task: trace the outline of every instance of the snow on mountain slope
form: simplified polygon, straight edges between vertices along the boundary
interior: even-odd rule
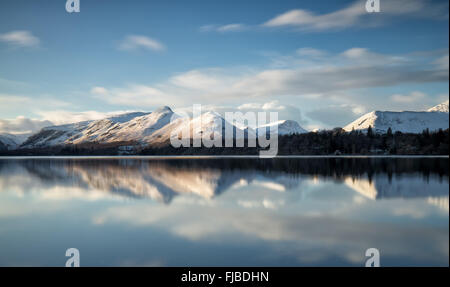
[[[449,118],[448,114],[449,110],[449,102],[448,100],[425,111],[414,112],[410,111],[397,112],[385,111],[373,111],[362,116],[353,122],[344,127],[344,130],[349,132],[353,129],[366,131],[370,125],[375,133],[386,133],[389,127],[395,132],[398,131],[406,133],[420,133],[427,128],[431,131],[435,131],[441,129],[445,130],[449,128]]]
[[[367,131],[370,125],[375,133],[386,133],[390,126],[393,132],[399,131],[406,133],[420,133],[427,128],[431,131],[435,131],[441,129],[445,129],[449,128],[449,117],[447,113],[427,112],[412,112],[408,111],[400,112],[378,111],[373,111],[362,116],[348,125],[344,127],[344,131],[360,130]]]
[[[258,134],[265,133],[263,132],[270,133],[268,132],[275,133],[269,129],[271,126],[278,125],[278,135],[288,135],[297,134],[308,133],[308,131],[302,128],[296,121],[290,120],[281,120],[276,122],[258,126],[257,131]]]
[[[250,133],[256,135],[254,131],[250,129],[243,131],[223,119],[218,113],[212,112],[207,112],[198,117],[192,119],[184,118],[171,122],[171,118],[175,113],[167,106],[158,109],[151,113],[130,113],[93,121],[88,121],[65,125],[48,127],[44,128],[38,133],[30,137],[21,147],[26,148],[44,147],[68,144],[132,142],[141,144],[168,143],[172,134],[176,134],[187,128],[190,132],[192,138],[200,138],[203,136],[215,137],[221,135],[224,139],[226,128],[232,130],[235,137],[240,134],[236,131],[242,131],[244,138]]]
[[[440,112],[449,113],[449,100],[446,101],[433,107],[428,110],[428,112]]]
[[[207,112],[194,119],[190,122],[191,128],[193,128],[193,132],[192,134],[193,138],[200,138],[205,135],[210,136],[214,135],[215,136],[222,135],[223,139],[226,136],[225,131],[228,130],[233,131],[234,137],[239,138],[245,138],[245,133],[242,129],[238,128],[229,122],[224,119],[221,115],[215,112]],[[237,132],[238,130],[243,132]]]
[[[98,140],[102,142],[117,142],[124,141],[145,142],[145,138],[149,136],[156,131],[160,129],[169,123],[172,116],[173,112],[169,107],[165,106],[145,115],[133,118],[130,120],[110,129],[99,138]]]
[[[122,123],[127,122],[137,117],[144,116],[149,114],[151,113],[139,112],[129,112],[131,113],[126,113],[113,116],[106,118],[109,120],[115,123]]]
[[[178,118],[173,121],[159,130],[144,138],[144,141],[148,143],[154,143],[158,144],[162,143],[166,143],[170,141],[171,136],[178,136],[180,138],[184,133],[189,132],[191,139],[198,139],[205,137],[210,139],[214,138],[215,139],[219,137],[225,138],[227,129],[233,132],[233,137],[238,138],[245,138],[249,135],[253,135],[256,139],[256,135],[255,131],[249,128],[242,129],[235,126],[223,118],[219,113],[209,111],[195,118]]]
[[[0,134],[0,150],[11,150],[15,149],[23,143],[30,135],[31,134],[12,134],[2,133],[4,134]]]
[[[147,145],[164,145],[168,143],[173,135],[180,135],[186,130],[190,132],[190,137],[194,139],[205,138],[215,138],[220,135],[225,139],[227,129],[233,131],[233,138],[245,138],[275,131],[270,131],[270,127],[277,126],[279,135],[286,135],[308,133],[297,122],[290,120],[283,120],[259,126],[255,129],[247,127],[238,127],[227,121],[219,114],[215,112],[207,112],[196,118],[180,118],[171,122],[174,112],[167,105],[150,113],[136,112],[121,114],[98,120],[87,121],[44,128],[39,132],[26,138],[15,139],[10,135],[0,135],[0,149],[6,150],[19,148],[38,148],[64,145],[69,144],[84,144],[91,143],[106,144],[111,143]],[[428,128],[431,131],[448,128],[449,124],[448,113],[448,101],[432,108],[427,112],[393,112],[375,111],[364,115],[344,128],[346,131],[357,130],[367,130],[370,125],[376,133],[386,132],[390,126],[393,132],[397,131],[415,133],[419,133]]]
[[[122,134],[117,134],[118,130],[134,119],[148,116],[151,114],[138,112],[134,112],[113,116],[105,119],[90,121],[85,121],[76,123],[57,126],[52,126],[44,128],[39,132],[31,136],[20,147],[27,148],[45,147],[68,144],[76,144],[90,142],[109,142],[127,140],[134,140],[132,139],[124,139]]]

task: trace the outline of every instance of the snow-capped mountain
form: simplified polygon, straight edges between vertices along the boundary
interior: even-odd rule
[[[278,135],[288,135],[297,134],[308,133],[308,131],[302,128],[296,121],[290,120],[283,120],[259,126],[256,130],[257,130],[257,134],[260,135],[266,133],[273,133],[275,132],[269,128],[272,127],[276,125],[278,126],[278,130],[277,131]]]
[[[405,133],[421,133],[424,129],[429,129],[429,131],[435,131],[441,129],[445,130],[449,128],[448,101],[430,109],[427,111],[419,112],[405,111],[401,112],[381,111],[373,111],[362,116],[356,120],[344,127],[345,132],[346,131],[358,130],[367,131],[370,125],[375,133],[385,133],[390,127],[393,132],[399,131]]]
[[[220,135],[224,138],[228,135],[224,132],[228,130],[232,131],[232,137],[236,139],[257,136],[257,130],[247,127],[238,127],[227,121],[219,114],[215,112],[207,112],[195,118],[188,118],[178,117],[167,105],[150,113],[129,113],[106,118],[100,120],[86,121],[70,124],[46,127],[39,132],[30,136],[19,148],[39,148],[77,144],[112,144],[151,145],[156,146],[169,143],[171,136],[181,134],[187,130],[190,134],[190,138],[194,139],[205,138],[215,138]],[[258,127],[258,130],[274,125],[278,125],[278,134],[282,135],[307,132],[294,121],[286,120]]]
[[[440,112],[449,113],[449,100],[446,101],[431,108],[426,111],[430,112]]]
[[[21,147],[28,148],[44,147],[68,144],[97,143],[132,142],[140,142],[157,130],[168,124],[173,113],[169,107],[163,107],[151,113],[146,113],[138,112],[119,115],[99,120],[87,121],[71,124],[56,126],[46,127],[36,134],[32,135],[25,141]]]
[[[158,130],[145,139],[146,142],[156,144],[164,143],[170,141],[171,136],[181,136],[187,132],[190,134],[190,138],[194,139],[207,138],[217,138],[221,136],[224,140],[227,137],[226,130],[233,131],[233,137],[237,139],[241,138],[245,138],[249,135],[254,135],[256,138],[256,134],[254,130],[249,128],[239,128],[227,121],[218,113],[210,111],[194,118],[184,118],[180,117]]]
[[[11,150],[15,149],[21,145],[30,135],[31,134],[12,134],[2,133],[4,134],[0,134],[0,150]]]
[[[215,112],[207,112],[195,118],[179,117],[166,105],[150,113],[136,112],[121,114],[101,119],[47,127],[32,135],[20,135],[0,134],[0,150],[11,150],[19,148],[27,149],[71,145],[107,144],[111,146],[154,146],[167,145],[170,141],[171,137],[183,135],[188,131],[191,139],[208,138],[213,139],[220,135],[223,139],[227,137],[226,130],[231,130],[233,138],[255,136],[256,137],[268,132],[275,133],[270,128],[276,125],[278,135],[287,135],[307,133],[297,122],[290,120],[283,120],[259,126],[255,128],[237,126],[227,121],[219,114]],[[433,131],[440,129],[445,129],[449,128],[448,107],[447,101],[426,111],[420,112],[402,112],[376,111],[366,114],[343,128],[347,131],[356,130],[366,130],[371,126],[374,132],[385,133],[390,127],[393,132],[399,131],[413,133],[419,133],[426,129]]]

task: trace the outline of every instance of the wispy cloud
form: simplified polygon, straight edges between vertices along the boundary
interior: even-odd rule
[[[9,45],[17,47],[35,47],[39,46],[40,42],[40,39],[32,34],[30,31],[18,30],[16,31],[12,31],[4,34],[0,34],[0,42],[3,42],[8,44]]]
[[[449,5],[447,1],[437,2],[429,0],[407,0],[381,1],[381,13],[368,13],[365,8],[366,4],[366,0],[357,0],[344,8],[326,13],[320,14],[304,9],[293,9],[277,15],[263,23],[258,25],[252,25],[241,23],[235,23],[223,25],[218,25],[212,24],[201,26],[199,31],[206,32],[231,32],[247,30],[254,30],[260,28],[291,28],[300,31],[316,32],[320,31],[339,30],[356,27],[359,28],[376,27],[388,24],[393,21],[400,20],[406,18],[416,18],[439,20],[448,20],[449,15],[448,13]]]
[[[15,118],[19,115],[29,115],[33,114],[40,109],[54,109],[67,108],[73,106],[73,104],[61,100],[53,97],[47,96],[37,96],[39,95],[30,96],[11,94],[0,94],[0,114],[2,118]]]
[[[301,48],[296,51],[298,55],[302,56],[313,57],[322,57],[326,55],[326,52],[325,52],[321,50],[316,49],[308,47],[304,47],[306,48]]]
[[[376,53],[367,49],[355,47],[339,53],[331,53],[312,49],[297,51],[289,55],[284,55],[278,62],[285,62],[281,68],[273,68],[270,64],[265,68],[240,67],[230,68],[214,68],[196,69],[177,74],[162,82],[151,84],[135,84],[122,87],[94,87],[91,92],[95,97],[101,99],[110,104],[132,107],[153,107],[169,103],[174,103],[178,106],[189,105],[193,102],[205,104],[227,104],[240,101],[245,97],[250,102],[281,100],[287,98],[297,101],[311,101],[322,102],[326,99],[341,102],[350,101],[360,104],[367,102],[367,94],[361,93],[361,89],[397,86],[411,84],[448,82],[448,70],[434,62],[449,52],[416,54],[393,55]],[[354,95],[357,90],[359,95]],[[389,95],[384,98],[389,100]]]
[[[44,127],[55,125],[59,125],[92,120],[98,120],[124,113],[135,112],[135,110],[126,110],[107,112],[101,112],[93,110],[85,111],[79,111],[81,112],[59,109],[61,110],[50,110],[43,109],[35,111],[37,118],[28,118],[24,116],[19,116],[12,119],[0,119],[0,134],[3,133],[15,134],[32,133],[37,132]]]
[[[366,108],[361,105],[353,104],[332,104],[311,110],[305,115],[314,121],[321,123],[321,128],[333,128],[340,123],[349,123],[362,114],[366,112]]]
[[[91,94],[101,96],[107,96],[108,94],[108,90],[106,88],[102,87],[93,87],[91,90]]]
[[[284,119],[296,119],[302,126],[311,127],[310,120],[328,125],[337,125],[346,123],[362,113],[374,109],[418,109],[425,106],[431,107],[439,102],[436,96],[429,96],[416,92],[405,91],[396,95],[388,94],[371,97],[369,104],[367,93],[370,89],[413,84],[436,83],[447,83],[449,76],[448,66],[439,64],[448,54],[448,50],[421,52],[397,55],[377,53],[366,48],[354,47],[337,53],[309,48],[299,49],[274,60],[278,63],[283,61],[282,68],[273,68],[271,62],[275,56],[268,57],[266,65],[255,67],[237,67],[196,69],[176,74],[163,81],[154,83],[133,83],[121,86],[93,86],[90,91],[91,97],[109,104],[119,106],[119,110],[134,110],[138,109],[151,110],[155,107],[168,104],[175,108],[185,107],[197,103],[217,109],[233,107],[238,110],[276,110],[283,114]],[[0,112],[7,114],[9,110],[20,110],[24,114],[39,115],[39,120],[47,120],[56,124],[103,118],[110,113],[92,111],[78,112],[68,111],[75,108],[50,98],[37,98],[0,94]],[[328,105],[322,109],[318,109],[325,101]],[[338,124],[337,119],[342,119]]]
[[[423,93],[418,91],[414,91],[409,94],[405,95],[401,94],[395,94],[391,96],[391,100],[398,103],[412,103],[420,101],[427,97],[427,95]]]
[[[156,51],[164,51],[166,48],[162,43],[156,40],[146,36],[138,35],[128,35],[122,42],[119,46],[120,51],[121,50],[135,50],[142,49]]]
[[[19,116],[13,119],[0,119],[0,133],[10,133],[14,134],[23,133],[31,133],[39,131],[43,127],[52,125],[51,121],[46,120],[36,119],[31,119],[21,116]]]
[[[242,30],[245,26],[242,24],[228,24],[219,27],[216,29],[220,32],[235,31]]]
[[[102,119],[116,115],[136,111],[126,110],[117,111],[109,112],[101,112],[93,110],[77,112],[78,111],[62,110],[41,110],[36,112],[42,119],[50,122],[56,125],[60,125],[65,124],[85,121]]]
[[[434,62],[438,68],[439,68],[443,70],[449,70],[449,56],[448,54],[439,58]]]
[[[91,89],[91,93],[95,98],[100,99],[110,104],[131,107],[146,107],[146,108],[165,105],[168,103],[182,103],[183,99],[167,91],[163,91],[158,88],[146,85],[131,84],[121,88],[112,87],[108,89],[104,87],[95,87]]]
[[[303,9],[296,9],[288,11],[273,18],[264,23],[262,26],[267,27],[293,27],[302,30],[316,31],[331,30],[337,30],[352,27],[362,27],[382,25],[387,23],[388,18],[408,16],[421,18],[448,19],[448,2],[437,3],[426,0],[409,0],[381,1],[381,13],[377,13],[373,15],[365,10],[366,0],[359,0],[344,8],[329,13],[319,14]]]
[[[231,23],[233,24],[220,25],[216,25],[212,24],[201,26],[200,29],[201,32],[213,32],[211,31],[218,32],[233,32],[242,31],[249,28],[248,27],[248,26],[244,24],[240,23]]]

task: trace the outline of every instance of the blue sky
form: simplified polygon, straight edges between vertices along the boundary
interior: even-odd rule
[[[0,132],[17,132],[33,130],[47,124],[95,118],[120,111],[141,110],[150,111],[163,104],[183,110],[198,102],[207,108],[222,111],[231,109],[280,111],[280,117],[294,119],[307,128],[342,126],[364,113],[375,109],[388,110],[422,110],[448,99],[448,1],[408,0],[381,0],[381,12],[369,14],[364,10],[366,0],[356,1],[247,1],[155,1],[81,0],[81,12],[69,14],[65,10],[65,0],[9,0],[0,2],[0,119]]]

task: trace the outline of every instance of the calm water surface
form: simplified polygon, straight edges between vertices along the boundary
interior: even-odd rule
[[[366,249],[374,247],[380,250],[381,266],[449,266],[449,159],[388,158],[350,159],[171,159],[77,158],[17,159],[0,158],[0,266],[65,266],[65,249],[73,247],[80,249],[82,266],[357,266],[364,266]]]

